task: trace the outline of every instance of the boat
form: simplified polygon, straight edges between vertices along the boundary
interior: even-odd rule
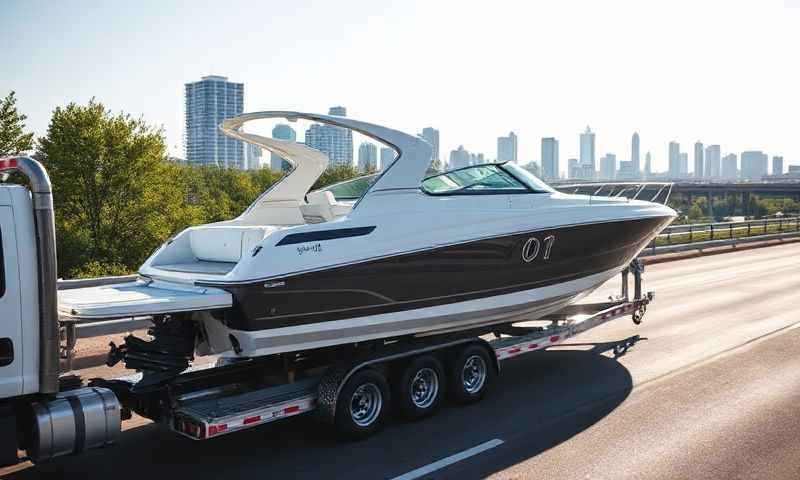
[[[576,302],[627,267],[676,215],[672,208],[646,200],[561,193],[513,162],[486,163],[429,175],[433,149],[424,139],[389,128],[344,117],[285,111],[247,113],[224,121],[220,128],[226,135],[275,153],[294,167],[234,220],[186,228],[162,245],[139,269],[137,281],[58,292],[61,317],[78,321],[152,315],[164,333],[149,347],[142,341],[128,345],[129,367],[148,360],[147,350],[230,355],[246,358],[411,337],[432,336],[538,319]],[[308,191],[329,165],[328,155],[303,144],[269,138],[243,131],[245,123],[264,119],[304,120],[350,129],[396,150],[395,160],[381,172],[314,191]],[[178,319],[185,327],[168,327],[165,319]],[[174,347],[180,337],[186,339],[181,348]]]

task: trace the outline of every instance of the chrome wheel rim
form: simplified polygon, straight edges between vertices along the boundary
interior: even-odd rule
[[[366,383],[358,387],[354,392],[351,398],[350,405],[350,412],[353,422],[360,427],[367,427],[374,423],[380,414],[382,407],[382,395],[380,389],[373,383]]]
[[[465,361],[462,373],[462,378],[464,391],[470,394],[478,393],[483,387],[485,383],[487,374],[487,367],[483,358],[479,355],[472,355]]]
[[[432,369],[427,367],[418,370],[411,382],[411,389],[410,393],[412,402],[416,407],[424,409],[430,407],[435,401],[438,395],[439,389],[439,375]]]

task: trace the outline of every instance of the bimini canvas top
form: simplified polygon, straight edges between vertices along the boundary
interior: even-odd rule
[[[326,154],[301,143],[274,139],[242,131],[243,124],[259,119],[282,118],[292,122],[299,119],[308,120],[351,129],[392,147],[398,152],[395,161],[384,170],[369,191],[418,189],[432,158],[432,147],[420,138],[389,128],[343,117],[288,111],[265,111],[244,114],[223,121],[219,128],[225,135],[260,147],[281,157],[294,166],[293,170],[259,197],[237,220],[241,222],[256,223],[265,217],[265,208],[295,208],[304,203],[304,197],[330,163]]]

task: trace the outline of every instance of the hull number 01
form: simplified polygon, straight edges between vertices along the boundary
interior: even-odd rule
[[[537,237],[530,237],[523,246],[522,253],[522,258],[525,263],[529,263],[536,260],[542,250],[543,250],[542,260],[549,260],[552,248],[555,241],[555,236],[549,235],[540,241]]]

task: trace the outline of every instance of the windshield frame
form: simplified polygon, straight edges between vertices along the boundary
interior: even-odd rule
[[[450,191],[436,192],[427,191],[421,184],[419,188],[425,195],[436,196],[455,196],[478,195],[498,195],[507,194],[511,195],[520,194],[545,193],[551,193],[555,191],[550,187],[533,175],[520,167],[514,165],[515,169],[508,168],[507,165],[513,164],[509,162],[493,162],[462,167],[438,173],[427,177],[422,180],[422,183],[433,178],[464,170],[480,167],[489,166],[494,166],[514,179],[519,182],[524,189],[496,189],[474,190],[462,188]],[[527,172],[528,175],[521,175],[517,169]],[[534,181],[527,177],[533,177]]]

